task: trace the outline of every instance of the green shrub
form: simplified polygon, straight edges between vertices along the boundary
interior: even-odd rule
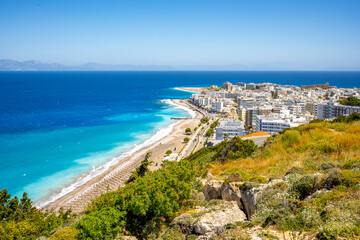
[[[175,229],[171,228],[170,228],[166,230],[164,234],[160,237],[160,240],[184,240],[185,238],[183,234]]]
[[[318,168],[318,170],[322,171],[330,169],[335,168],[335,165],[333,163],[329,162],[324,162],[326,163],[322,163]]]
[[[65,227],[63,228],[58,230],[51,236],[50,240],[74,240],[78,239],[78,233],[79,233],[77,229],[72,227]]]
[[[186,137],[182,140],[186,143],[187,143],[191,140],[187,137]]]
[[[298,167],[293,167],[287,171],[285,175],[294,174],[305,174],[305,172],[302,168]]]
[[[342,167],[342,169],[349,169],[360,168],[360,160],[351,160],[353,161],[346,162]]]
[[[330,189],[336,186],[341,185],[344,181],[345,179],[341,172],[337,171],[332,171],[334,172],[329,173],[322,182],[323,187],[327,188],[325,189]]]
[[[121,230],[125,223],[124,220],[125,212],[122,212],[114,208],[107,207],[102,209],[98,211],[92,212],[84,216],[76,225],[79,230],[79,239],[114,239]]]
[[[234,168],[233,168],[226,170],[219,175],[224,176],[226,176],[229,180],[242,181],[247,181],[251,178],[250,177],[246,170],[240,167],[236,167]]]
[[[259,187],[260,184],[256,182],[246,182],[242,184],[241,184],[239,188],[244,191],[249,190],[251,190],[253,188]]]
[[[268,182],[268,179],[264,177],[260,176],[256,175],[258,176],[251,177],[249,181],[251,182],[255,182],[265,184]]]
[[[193,234],[189,234],[191,235],[187,235],[186,240],[195,240],[200,236]]]
[[[291,194],[297,197],[301,200],[305,199],[306,197],[310,195],[315,191],[316,177],[311,176],[307,175],[302,177],[298,180],[290,187],[289,192]]]
[[[205,124],[206,123],[210,120],[206,117],[204,117],[200,120],[201,122],[201,123]]]

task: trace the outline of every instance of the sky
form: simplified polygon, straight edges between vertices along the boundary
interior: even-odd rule
[[[0,0],[0,59],[11,59],[21,61],[34,59],[44,62],[55,62],[67,65],[77,65],[89,62],[106,64],[157,65],[224,65],[237,64],[251,66],[260,69],[265,66],[283,69],[301,69],[308,70],[360,68],[360,0],[180,0],[130,0],[104,1],[80,0],[71,1],[65,0],[38,1],[26,0]]]

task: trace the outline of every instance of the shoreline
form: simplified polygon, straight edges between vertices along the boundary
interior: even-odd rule
[[[159,169],[165,152],[171,148],[174,152],[178,153],[183,147],[182,139],[184,138],[184,129],[188,127],[194,128],[197,124],[202,114],[192,109],[194,108],[184,101],[177,99],[167,99],[161,101],[174,107],[180,108],[188,112],[192,118],[184,120],[177,121],[161,129],[149,139],[128,151],[116,157],[110,161],[115,163],[109,165],[103,172],[78,185],[84,178],[79,180],[66,188],[71,188],[71,190],[64,190],[66,187],[62,189],[60,193],[55,194],[44,200],[36,203],[39,208],[46,209],[52,209],[56,211],[61,207],[65,209],[72,208],[74,212],[80,212],[84,210],[86,206],[91,200],[110,189],[112,191],[122,186],[124,181],[129,177],[132,171],[141,164],[146,152],[151,151],[152,155],[151,159],[154,163],[148,168],[153,171]],[[162,131],[168,131],[160,137],[155,137]],[[110,162],[98,167],[101,168]],[[91,175],[90,171],[86,176]]]
[[[206,87],[175,87],[177,88],[172,88],[180,91],[181,91],[193,93],[200,93],[205,90],[206,90]]]

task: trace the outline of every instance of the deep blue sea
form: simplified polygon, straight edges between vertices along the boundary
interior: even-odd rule
[[[189,113],[166,103],[164,99],[189,98],[192,94],[174,89],[175,87],[220,85],[224,81],[237,82],[252,82],[256,83],[267,82],[296,85],[324,83],[328,82],[339,87],[360,87],[360,72],[0,72],[0,189],[7,188],[11,194],[21,195],[25,190],[35,202],[47,197],[72,183],[122,154],[141,144],[172,123],[171,116],[188,116]]]

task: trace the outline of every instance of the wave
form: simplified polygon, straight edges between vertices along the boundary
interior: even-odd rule
[[[99,176],[110,168],[118,163],[123,159],[152,144],[160,140],[171,133],[176,124],[178,124],[179,121],[173,123],[166,127],[162,128],[155,133],[151,138],[146,140],[142,143],[138,145],[134,144],[134,147],[130,150],[121,154],[120,156],[112,158],[110,161],[96,168],[93,165],[93,169],[85,175],[80,177],[72,184],[68,186],[61,189],[60,192],[51,195],[51,196],[39,201],[35,203],[35,206],[39,208],[45,207],[49,204],[70,193],[79,187],[83,185],[95,177]],[[170,106],[182,109],[186,111],[193,119],[197,114],[192,110],[181,105],[176,104],[169,99],[165,99],[160,101]],[[122,168],[129,164],[129,161],[119,166],[119,168]]]
[[[177,108],[185,110],[191,117],[191,118],[195,118],[196,116],[196,112],[191,109],[186,107],[182,105],[179,105],[173,102],[173,101],[169,99],[165,99],[160,101],[166,104],[171,105]]]

